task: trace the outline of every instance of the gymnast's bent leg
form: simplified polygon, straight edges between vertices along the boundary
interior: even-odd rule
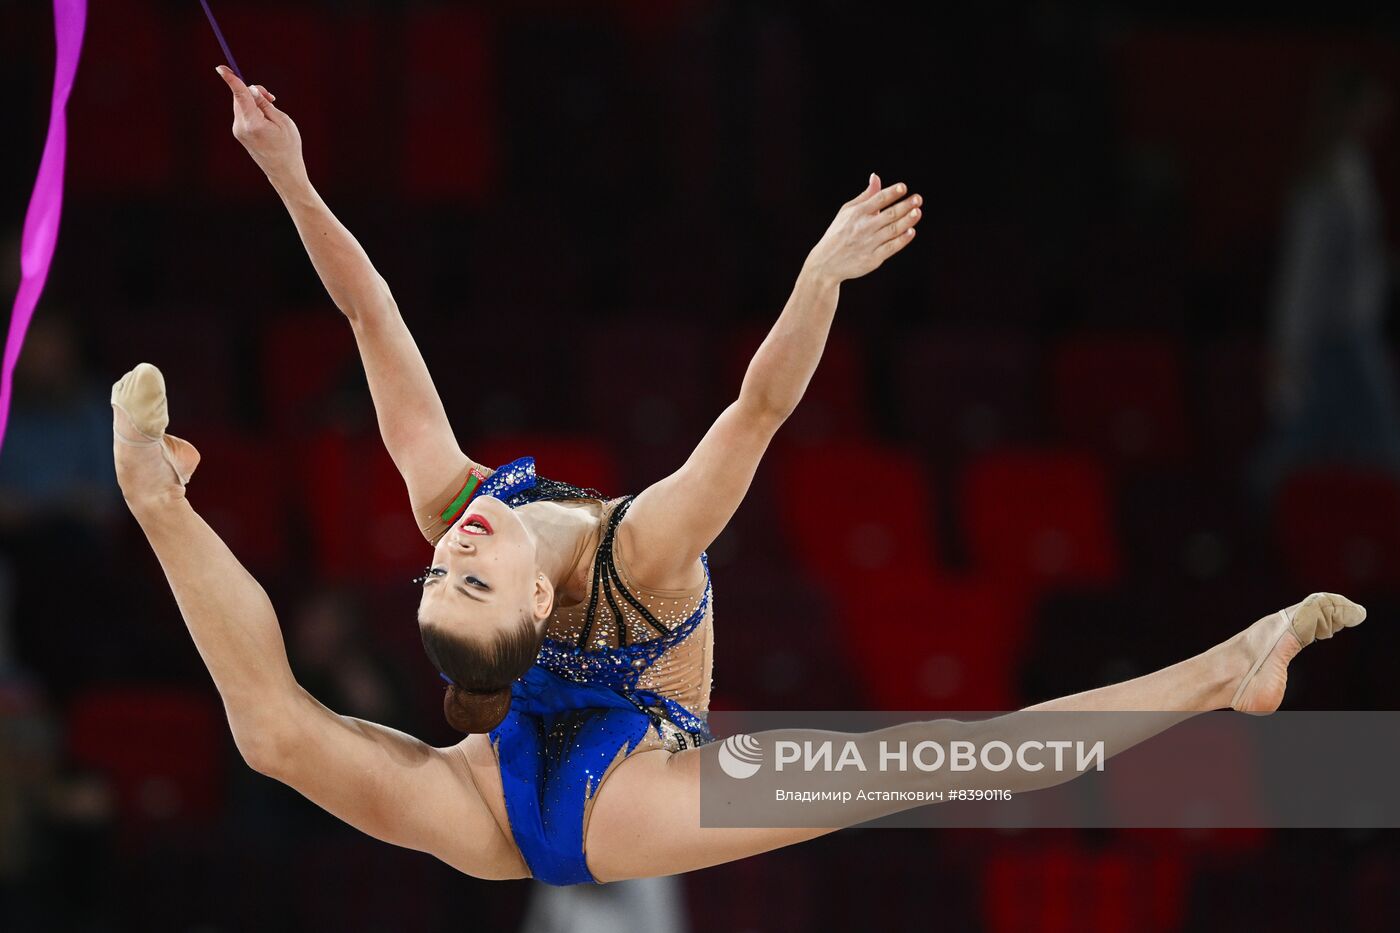
[[[167,421],[164,379],[155,367],[143,363],[114,385],[114,458],[123,495],[161,564],[193,640],[220,693],[236,745],[250,767],[287,784],[340,819],[383,841],[431,853],[459,870],[483,878],[524,877],[525,871],[516,848],[490,812],[478,787],[494,760],[464,742],[450,748],[436,749],[395,730],[329,711],[298,685],[290,668],[276,615],[265,592],[185,498],[185,484],[199,462],[194,447],[165,433]]]
[[[1046,736],[1045,718],[1026,714],[1136,711],[1144,715],[1105,717],[1054,717],[1055,738],[1104,743],[1105,758],[1121,752],[1198,713],[1227,708],[1262,714],[1279,708],[1286,687],[1287,665],[1304,646],[1364,620],[1365,609],[1335,594],[1314,594],[1297,605],[1265,617],[1232,638],[1197,656],[1135,679],[1039,704],[1024,711],[977,722],[938,720],[903,724],[866,735],[896,743],[971,741],[980,745],[997,739],[1011,745]],[[587,833],[588,862],[597,880],[615,880],[699,869],[761,853],[927,803],[872,801],[842,805],[839,824],[824,828],[747,828],[703,827],[700,823],[700,780],[702,759],[718,754],[719,742],[675,754],[659,751],[646,752],[620,764],[599,789]],[[934,791],[996,789],[1024,792],[1054,786],[1078,774],[1047,769],[1037,772],[987,771],[980,768],[965,772],[908,772],[907,785],[890,789]],[[825,740],[852,738],[849,734],[809,730],[782,730],[782,738]]]

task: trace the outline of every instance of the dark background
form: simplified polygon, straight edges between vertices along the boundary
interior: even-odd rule
[[[1253,489],[1250,467],[1266,439],[1269,312],[1287,194],[1302,157],[1310,87],[1338,65],[1361,69],[1392,90],[1399,66],[1394,22],[1369,22],[1336,5],[1262,18],[1237,5],[994,3],[905,7],[848,2],[217,3],[214,7],[245,76],[272,89],[301,128],[313,180],[392,285],[469,454],[491,464],[531,452],[547,476],[632,492],[676,466],[737,388],[748,356],[779,311],[806,252],[872,170],[925,195],[917,242],[870,278],[847,284],[824,364],[730,529],[711,551],[717,594],[716,708],[1007,709],[1140,673],[1196,652],[1314,589],[1343,591],[1372,608],[1367,627],[1309,651],[1293,671],[1289,708],[1395,708],[1400,501],[1392,475],[1365,462],[1312,465],[1265,495]],[[426,555],[378,436],[348,329],[323,292],[278,199],[234,139],[218,49],[197,3],[94,0],[71,107],[67,197],[59,246],[17,389],[0,526],[9,653],[0,659],[0,924],[22,929],[508,929],[519,923],[529,884],[480,882],[358,835],[238,761],[214,692],[155,563],[110,480],[105,387],[141,359],[163,367],[171,393],[172,428],[205,455],[189,497],[273,595],[299,678],[329,706],[448,744],[437,678],[417,644],[412,578]],[[848,832],[683,879],[694,929],[1394,929],[1400,921],[1400,849],[1392,832],[909,832]],[[0,201],[7,296],[17,278],[18,234],[47,123],[53,51],[48,4],[0,2],[0,75],[5,91]],[[1371,149],[1384,210],[1397,216],[1393,129],[1386,125]],[[76,490],[34,504],[33,483],[68,457]],[[47,416],[65,424],[64,443],[45,447]]]

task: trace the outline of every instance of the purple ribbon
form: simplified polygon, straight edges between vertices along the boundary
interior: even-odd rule
[[[56,44],[55,72],[49,128],[37,176],[26,215],[21,242],[21,279],[14,303],[3,355],[3,367],[0,371],[0,447],[3,443],[11,401],[13,374],[28,327],[46,282],[57,240],[62,204],[64,167],[67,141],[66,106],[75,78],[80,56],[87,10],[86,0],[53,0]]]
[[[212,12],[207,0],[200,0],[201,4],[229,66],[240,81],[244,80],[240,70],[232,55],[224,36]]]

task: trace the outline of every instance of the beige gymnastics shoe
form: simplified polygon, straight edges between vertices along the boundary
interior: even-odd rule
[[[182,487],[187,484],[198,465],[200,456],[194,446],[181,439],[165,433],[169,419],[164,379],[159,369],[148,363],[140,363],[113,385],[111,399],[114,415],[113,433],[115,444],[130,448],[158,447],[162,458],[174,472],[176,479]],[[155,477],[142,477],[137,463],[128,461],[141,459],[122,456],[119,450],[116,454],[119,481],[126,494],[130,483],[140,486],[148,485]]]
[[[1281,703],[1287,681],[1287,666],[1295,655],[1315,640],[1331,638],[1340,629],[1357,625],[1367,617],[1365,608],[1338,594],[1314,593],[1298,604],[1260,620],[1240,635],[1244,648],[1255,660],[1239,685],[1231,702],[1231,709],[1252,713],[1268,713],[1277,710]]]

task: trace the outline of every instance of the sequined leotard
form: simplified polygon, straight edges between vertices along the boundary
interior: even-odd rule
[[[696,591],[656,591],[636,586],[620,563],[614,547],[615,533],[633,499],[587,499],[580,504],[598,510],[598,525],[587,597],[578,604],[558,606],[547,622],[545,638],[535,664],[512,687],[512,703],[505,720],[489,734],[499,762],[507,812],[515,842],[535,879],[558,885],[592,882],[583,846],[592,799],[611,766],[633,753],[658,747],[676,751],[712,740],[706,721],[713,651],[712,594],[707,558],[702,555],[704,581]],[[576,499],[587,492],[536,476],[533,458],[523,457],[488,474],[476,468],[437,501],[416,509],[423,535],[435,544],[476,495],[493,496],[512,508],[538,501]]]

